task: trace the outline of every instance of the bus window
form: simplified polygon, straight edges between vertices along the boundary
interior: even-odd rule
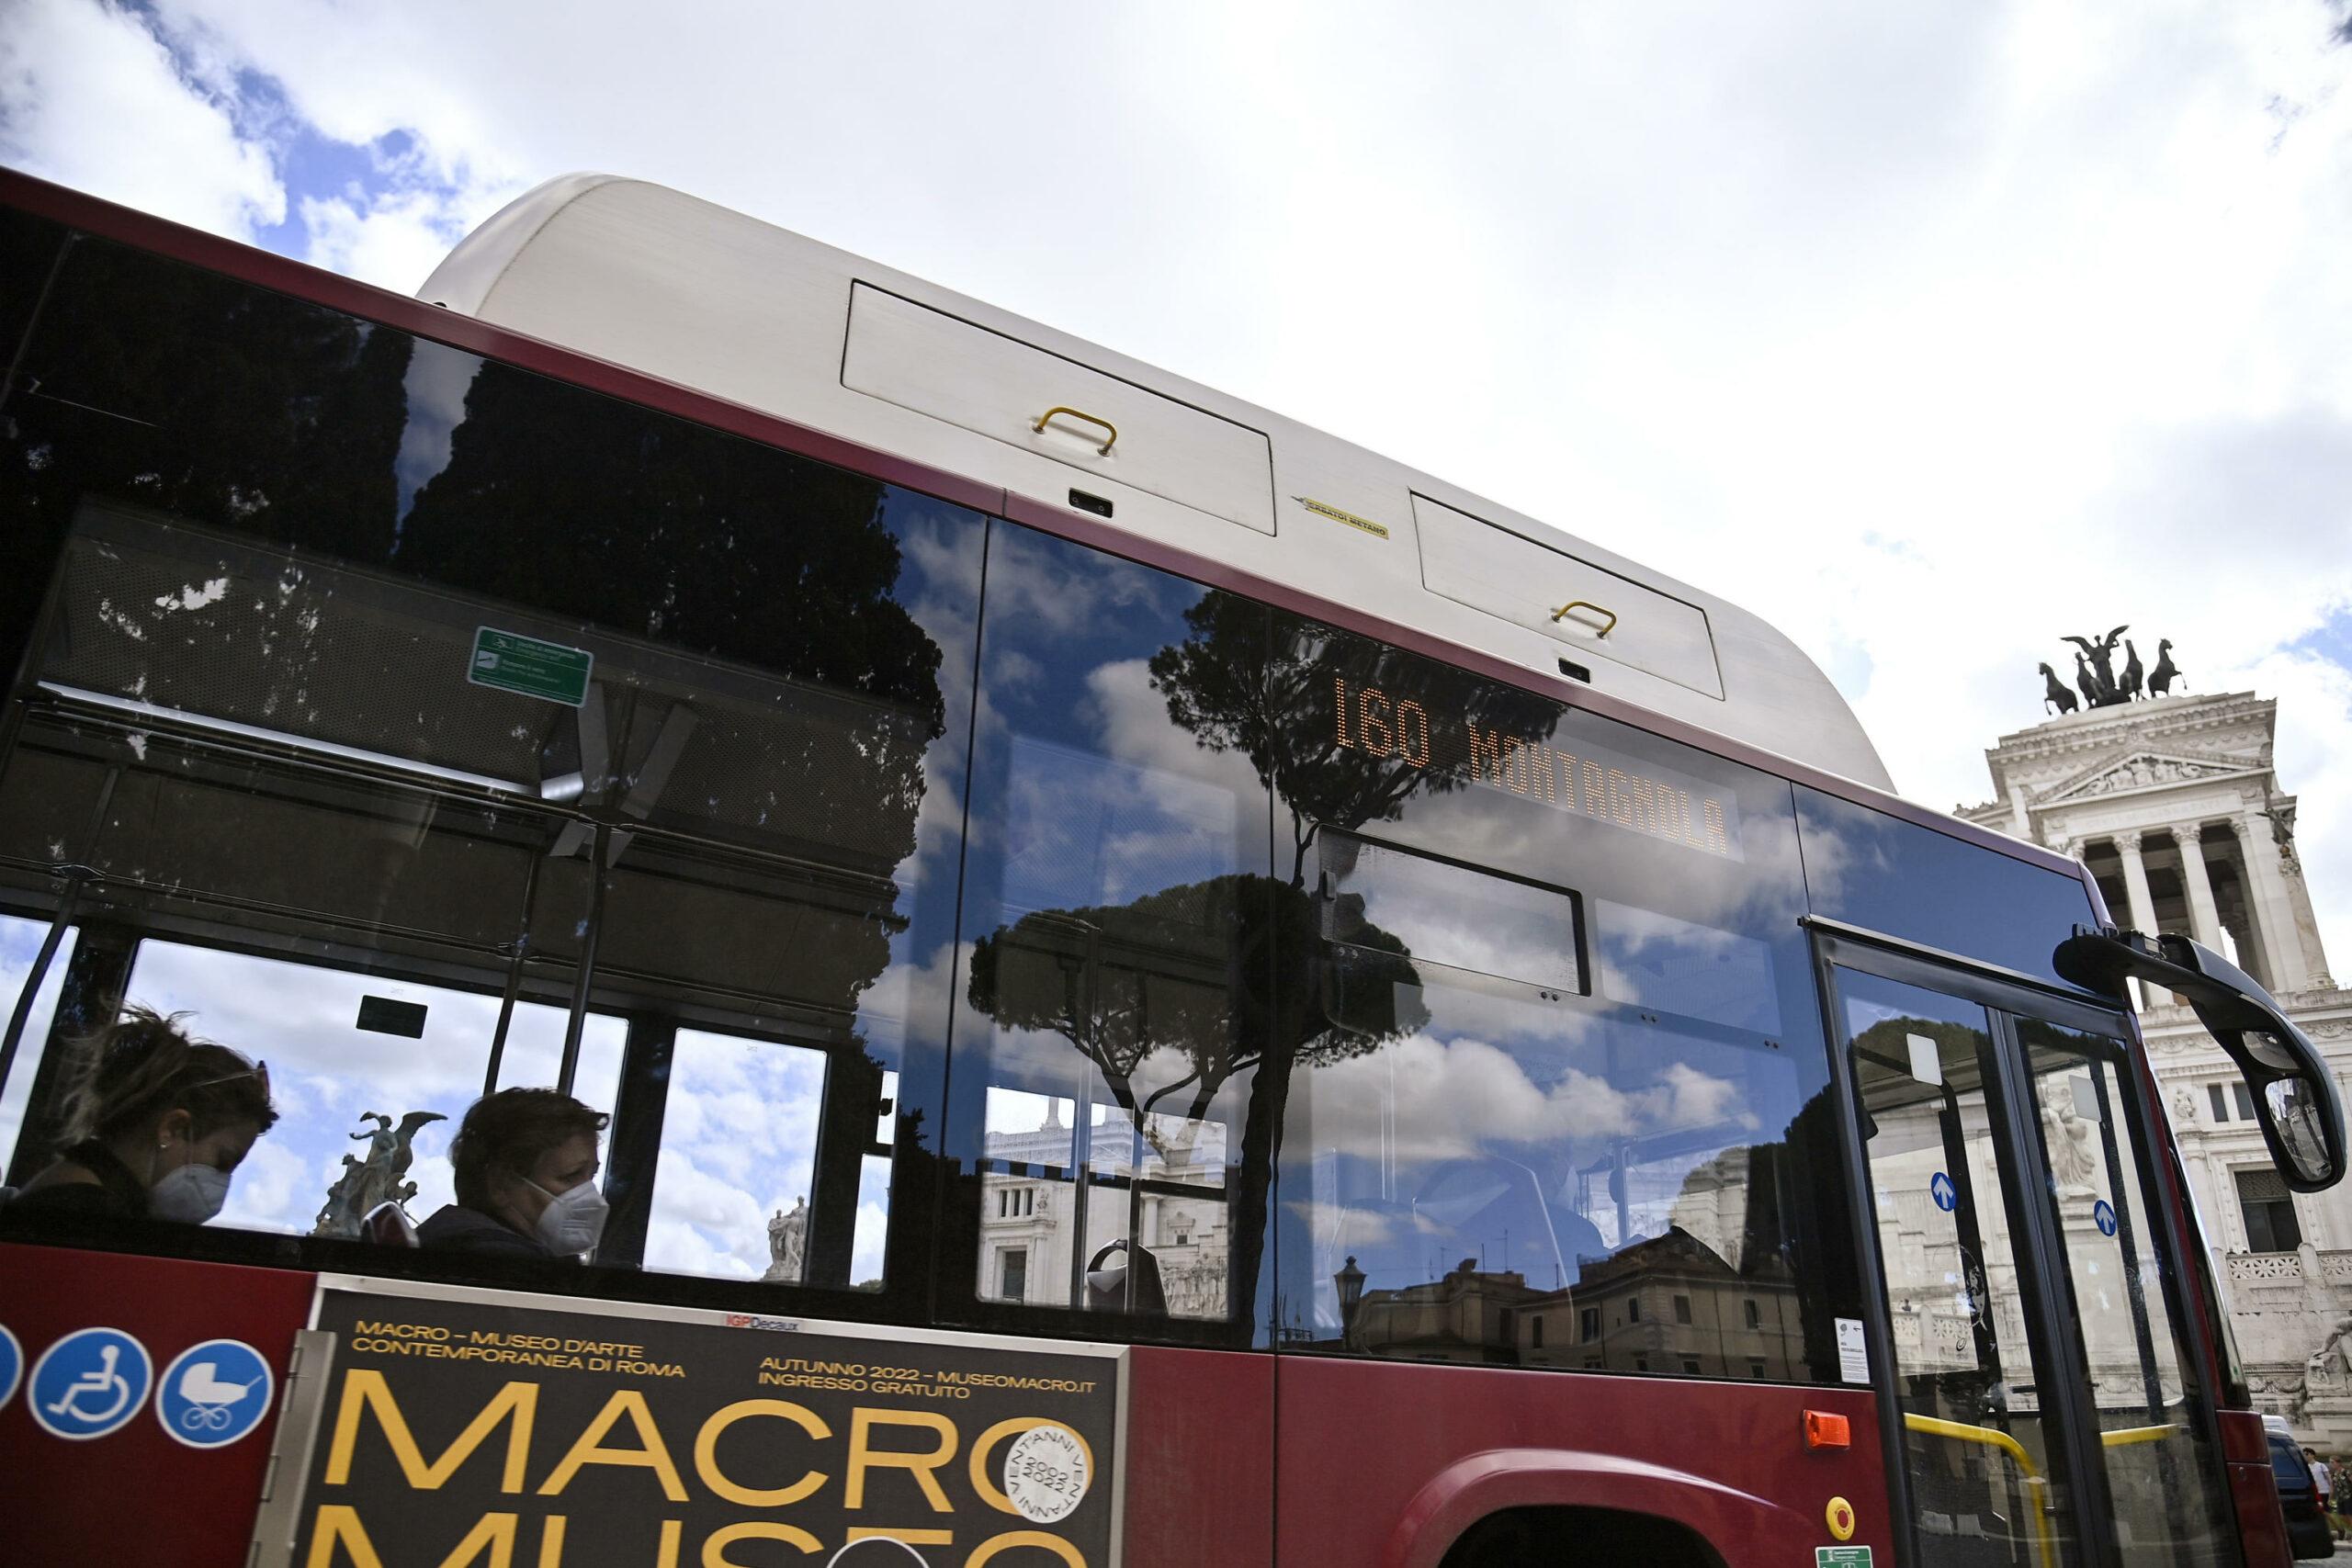
[[[70,928],[62,933],[47,969],[29,1001],[6,1083],[0,1090],[0,1172],[7,1169],[19,1138],[32,1086],[45,1060],[46,1046],[78,932]],[[50,931],[51,921],[0,913],[0,1029],[25,1000],[23,993]]]
[[[0,900],[32,916],[62,855],[90,866],[65,994],[189,1009],[194,1031],[271,1061],[283,1112],[240,1178],[225,1221],[187,1245],[238,1258],[234,1226],[311,1233],[350,1155],[398,1164],[420,1220],[441,1193],[447,1137],[486,1081],[562,1086],[611,1120],[604,1177],[613,1210],[596,1263],[842,1291],[887,1279],[893,1168],[916,1156],[930,1182],[957,951],[954,928],[985,517],[948,503],[183,265],[90,239],[56,268],[0,434],[0,581],[44,584],[29,698],[0,766]],[[31,1133],[54,1120],[57,1073],[37,1070],[43,1035],[10,1076]],[[350,1248],[316,1260],[363,1268]]]
[[[1377,1356],[1802,1382],[1838,1380],[1832,1318],[1856,1311],[1827,1077],[1805,943],[1794,818],[1786,784],[1313,623],[1281,618],[1269,677],[1297,706],[1272,712],[1266,749],[1277,784],[1276,840],[1306,847],[1291,884],[1318,905],[1315,939],[1277,949],[1289,1082],[1280,1198],[1283,1340],[1306,1348]]]
[[[1025,530],[1000,527],[991,544],[964,928],[969,956],[956,1038],[956,1145],[978,1178],[958,1190],[978,1309],[1053,1308],[1125,1316],[1120,1334],[1180,1339],[1247,1336],[1272,1145],[1246,1151],[1242,1131],[1256,1080],[1248,954],[1263,950],[1271,910],[1265,791],[1225,714],[1205,711],[1182,694],[1207,672],[1182,673],[1169,663],[1193,626],[1216,625],[1261,650],[1267,613],[1260,606]],[[1238,660],[1217,674],[1237,714],[1259,671]]]
[[[389,1195],[420,1220],[455,1200],[447,1149],[465,1111],[483,1090],[500,997],[150,938],[139,944],[126,997],[164,1014],[187,1013],[189,1031],[267,1063],[282,1122],[246,1156],[219,1223],[254,1230],[354,1237],[367,1209]],[[554,1083],[567,1020],[561,1009],[526,1001],[515,1008],[500,1065],[498,1088]],[[622,1020],[593,1014],[587,1021],[574,1091],[594,1108],[608,1111],[616,1101],[626,1027]],[[345,1179],[389,1135],[408,1151],[402,1190],[379,1193]],[[409,1011],[386,1019],[387,1003]],[[387,1021],[417,1032],[386,1032]]]
[[[648,1266],[667,1271],[798,1283],[805,1278],[808,1211],[826,1066],[821,1051],[701,1030],[681,1029],[676,1035],[647,1253]],[[878,1280],[881,1262],[876,1256],[862,1262]]]
[[[2053,951],[2075,925],[2090,923],[2093,909],[2082,882],[2072,876],[1978,848],[1951,835],[1797,784],[1795,792],[1804,845],[1804,870],[1814,913],[1998,964],[2053,982],[2070,985],[2052,964]]]

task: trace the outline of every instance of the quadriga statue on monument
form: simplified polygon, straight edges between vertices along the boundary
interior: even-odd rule
[[[2172,660],[2170,639],[2159,640],[2157,665],[2145,673],[2135,646],[2122,636],[2130,627],[2125,623],[2098,637],[2068,636],[2061,639],[2076,645],[2075,684],[2085,705],[2093,709],[2167,694],[2180,673]],[[2046,661],[2036,666],[2044,682],[2044,711],[2063,716],[2078,711],[2076,698],[2052,666]],[[2120,642],[2127,660],[2119,677],[2114,665],[2114,653]]]

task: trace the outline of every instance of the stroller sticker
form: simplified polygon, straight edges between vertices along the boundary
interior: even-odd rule
[[[153,1375],[152,1360],[141,1342],[125,1332],[109,1327],[89,1327],[65,1336],[46,1349],[33,1369],[28,1390],[28,1408],[36,1423],[51,1435],[69,1440],[86,1440],[104,1437],[127,1425],[145,1400]]]
[[[254,1430],[271,1409],[275,1381],[267,1362],[251,1347],[235,1339],[215,1339],[192,1347],[175,1358],[163,1374],[156,1400],[156,1415],[164,1430],[176,1440],[192,1448],[211,1449],[232,1445]]]

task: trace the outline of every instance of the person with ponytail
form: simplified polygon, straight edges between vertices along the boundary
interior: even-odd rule
[[[183,1014],[167,1017],[136,1005],[123,1010],[118,1021],[80,1043],[83,1055],[69,1105],[66,1147],[57,1159],[28,1182],[9,1205],[11,1218],[41,1214],[127,1218],[148,1216],[202,1224],[219,1213],[226,1201],[232,1171],[277,1118],[269,1092],[266,1067],[221,1044],[192,1038],[182,1027]]]

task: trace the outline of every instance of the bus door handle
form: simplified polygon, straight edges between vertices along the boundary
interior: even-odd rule
[[[1589,601],[1577,600],[1565,604],[1552,614],[1550,619],[1555,623],[1560,622],[1573,611],[1580,609],[1592,611],[1606,618],[1606,623],[1600,626],[1595,634],[1598,638],[1605,638],[1616,626],[1619,617],[1616,613]]]
[[[1032,425],[1033,433],[1043,433],[1057,415],[1065,415],[1100,427],[1108,434],[1108,437],[1098,449],[1098,455],[1108,456],[1117,438],[1117,428],[1109,421],[1067,406],[1057,406],[1049,409],[1036,419]]]

